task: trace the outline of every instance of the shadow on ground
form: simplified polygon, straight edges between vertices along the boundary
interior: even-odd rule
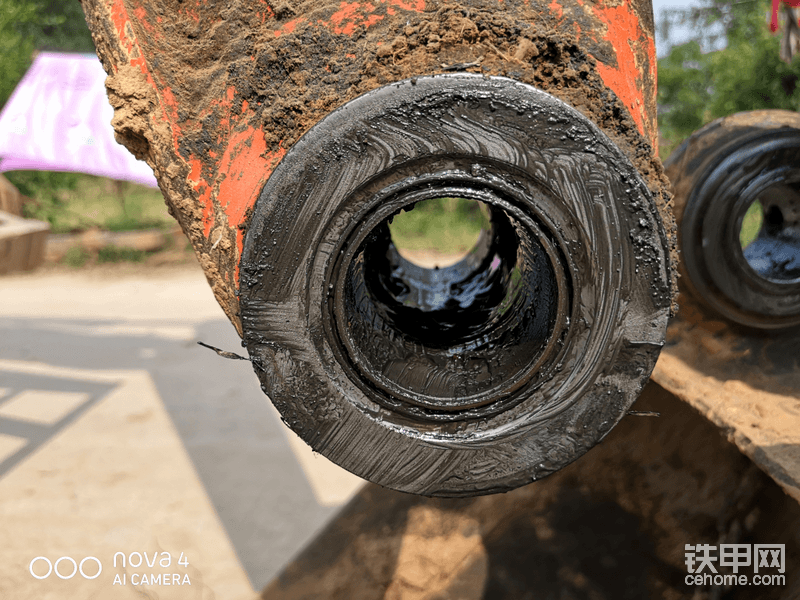
[[[368,485],[316,540],[261,593],[264,600],[326,599],[525,600],[718,599],[771,598],[791,599],[800,596],[800,573],[786,572],[786,585],[759,588],[686,585],[685,544],[756,543],[786,543],[786,564],[798,564],[799,554],[797,536],[800,508],[700,415],[671,394],[651,382],[635,405],[637,410],[661,412],[660,418],[626,417],[601,444],[567,468],[539,482],[505,494],[460,500],[418,498]]]

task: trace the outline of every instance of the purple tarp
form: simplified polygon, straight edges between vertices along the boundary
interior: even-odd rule
[[[115,141],[112,125],[113,110],[107,99],[104,83],[106,75],[99,61],[94,55],[53,53],[42,52],[38,55],[0,114],[0,172],[16,170],[71,171],[130,181],[153,187],[158,187],[152,171],[146,163],[137,160],[122,146]]]

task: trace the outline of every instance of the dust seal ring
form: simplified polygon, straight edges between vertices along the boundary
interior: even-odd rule
[[[622,418],[646,382],[663,343],[670,303],[668,253],[663,228],[651,194],[628,159],[588,120],[566,104],[530,86],[505,78],[457,74],[417,78],[386,86],[355,99],[324,118],[291,148],[272,174],[254,208],[241,259],[240,301],[245,342],[262,385],[287,424],[318,452],[361,477],[398,490],[428,495],[459,496],[506,491],[562,468],[590,449]],[[493,224],[474,252],[456,265],[434,272],[404,262],[392,244],[386,222],[401,210],[425,199],[450,196],[479,200],[490,208]]]

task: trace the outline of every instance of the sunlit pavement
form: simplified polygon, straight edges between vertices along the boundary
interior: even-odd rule
[[[234,599],[254,597],[360,487],[361,481],[313,453],[281,423],[247,362],[227,360],[195,344],[198,340],[242,354],[239,338],[218,307],[200,270],[159,271],[150,276],[92,276],[92,272],[0,277],[0,562],[0,598],[35,599],[138,598],[201,598]]]

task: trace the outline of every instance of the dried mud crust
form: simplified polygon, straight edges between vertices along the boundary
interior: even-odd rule
[[[333,109],[359,95],[383,85],[420,75],[460,70],[491,75],[502,75],[536,86],[576,108],[599,126],[631,159],[651,189],[670,241],[672,265],[677,265],[674,236],[675,228],[669,205],[671,199],[661,164],[616,95],[605,86],[594,68],[596,60],[582,49],[571,34],[557,32],[544,22],[541,13],[525,5],[511,5],[502,13],[472,4],[441,3],[437,10],[410,16],[398,35],[388,39],[378,26],[346,41],[312,25],[299,25],[292,36],[283,35],[263,47],[256,57],[252,80],[281,74],[287,82],[277,91],[266,94],[263,121],[269,143],[290,146],[309,128]],[[326,73],[319,83],[307,80],[309,72]],[[374,54],[359,49],[378,47]],[[339,49],[344,42],[349,48],[344,52]]]
[[[667,343],[661,354],[651,379],[699,411],[760,468],[774,479],[791,497],[800,502],[800,379],[800,328],[796,327],[765,335],[746,330],[711,315],[691,298],[680,294],[680,315],[671,322],[667,334]]]
[[[634,163],[653,194],[667,233],[673,267],[676,263],[675,225],[670,210],[670,196],[661,163],[617,96],[607,88],[597,72],[595,55],[608,62],[617,60],[609,43],[583,36],[579,45],[574,33],[593,25],[578,16],[558,22],[542,3],[494,2],[449,3],[393,0],[386,3],[343,4],[314,0],[303,3],[231,2],[223,9],[205,3],[190,15],[179,0],[163,0],[138,8],[134,31],[159,77],[155,86],[168,90],[177,107],[178,122],[185,123],[177,147],[184,161],[165,160],[174,139],[165,132],[155,136],[147,117],[153,90],[143,77],[123,76],[123,69],[108,82],[117,112],[114,124],[120,141],[153,166],[169,203],[192,240],[211,281],[215,265],[224,272],[220,250],[232,253],[229,234],[213,254],[214,235],[200,235],[196,193],[188,183],[190,157],[218,157],[224,153],[230,138],[218,133],[244,123],[264,132],[265,154],[279,156],[329,112],[364,93],[399,80],[455,70],[505,76],[536,86],[575,107],[600,127]],[[97,23],[93,28],[101,57],[107,47]],[[237,322],[232,297],[225,311]],[[205,160],[200,175],[218,168]],[[676,291],[675,268],[671,288]],[[213,182],[216,171],[206,177]]]

